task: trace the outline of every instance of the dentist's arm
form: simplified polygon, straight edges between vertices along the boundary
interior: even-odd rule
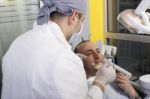
[[[116,73],[113,67],[113,65],[111,61],[108,61],[104,62],[100,69],[97,71],[95,80],[94,81],[92,85],[92,87],[95,87],[93,91],[91,91],[93,95],[90,95],[93,97],[90,99],[96,99],[92,96],[96,95],[100,95],[103,96],[102,93],[105,89],[105,85],[106,85],[114,81],[116,77]],[[95,91],[94,93],[94,90],[97,90],[97,92]],[[102,99],[103,99],[103,97],[99,98]],[[99,88],[99,92],[98,94],[98,90]]]

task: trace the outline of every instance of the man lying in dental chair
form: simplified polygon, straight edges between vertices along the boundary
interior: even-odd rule
[[[101,53],[101,49],[100,49],[93,43],[89,41],[84,41],[80,43],[76,46],[76,47],[74,51],[76,52],[74,53],[78,53],[84,56],[84,55],[87,57],[83,57],[79,55],[81,57],[82,57],[83,62],[84,66],[84,67],[88,81],[88,83],[90,86],[93,82],[94,78],[96,74],[97,68],[97,66],[102,66],[102,63],[103,65],[105,61]],[[129,79],[123,74],[118,72],[116,75],[116,79],[115,79],[114,83],[104,86],[104,99],[141,99],[138,95],[138,94],[135,90],[130,83]],[[101,68],[103,67],[98,67]]]

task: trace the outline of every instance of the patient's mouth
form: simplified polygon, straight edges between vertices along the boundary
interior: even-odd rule
[[[94,63],[93,61],[92,66],[94,66],[95,69],[99,69],[102,65],[102,62]]]
[[[95,65],[95,69],[100,69],[102,65],[102,63],[100,64]]]

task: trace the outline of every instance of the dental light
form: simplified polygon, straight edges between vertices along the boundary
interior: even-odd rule
[[[145,34],[150,34],[150,23],[149,19],[150,17],[150,13],[146,12],[147,9],[150,9],[150,0],[142,0],[141,2],[135,10],[133,9],[129,9],[122,11],[119,15],[117,19],[120,23],[132,33]]]

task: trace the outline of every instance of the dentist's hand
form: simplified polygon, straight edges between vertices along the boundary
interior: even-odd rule
[[[78,55],[81,60],[87,59],[87,56],[84,55],[79,53],[76,53],[77,57]]]
[[[116,77],[116,72],[114,68],[113,67],[113,63],[110,61],[108,60],[104,62],[101,68],[97,71],[95,81],[101,82],[104,86],[105,85],[114,81]]]

